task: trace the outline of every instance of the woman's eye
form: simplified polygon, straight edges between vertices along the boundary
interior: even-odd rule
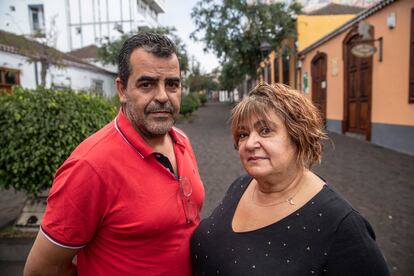
[[[239,133],[238,136],[239,140],[242,139],[246,138],[248,135],[245,133]]]
[[[266,127],[262,127],[264,128],[261,128],[260,133],[260,135],[266,135],[270,133],[271,131],[271,129]]]

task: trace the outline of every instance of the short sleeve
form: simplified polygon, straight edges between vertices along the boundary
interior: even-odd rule
[[[352,211],[344,218],[336,232],[334,241],[328,253],[328,261],[326,269],[327,270],[326,275],[333,275],[337,276],[346,275],[362,275],[375,275],[377,276],[390,275],[389,271],[383,256],[378,246],[375,241],[375,234],[370,224],[360,215],[356,212]]]
[[[50,241],[60,246],[68,248],[79,248],[85,246],[93,237],[102,220],[106,204],[106,199],[105,192],[102,181],[95,169],[85,160],[72,160],[66,160],[56,173],[54,181],[48,197],[46,211],[42,221],[41,230]]]

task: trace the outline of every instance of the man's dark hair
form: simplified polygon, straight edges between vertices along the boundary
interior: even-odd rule
[[[118,76],[125,87],[128,81],[129,76],[131,72],[130,58],[131,54],[135,49],[139,48],[143,48],[147,52],[153,54],[158,57],[167,58],[174,54],[178,57],[178,53],[177,49],[175,45],[167,36],[153,33],[144,32],[134,35],[126,40],[123,45],[119,53],[118,60]]]

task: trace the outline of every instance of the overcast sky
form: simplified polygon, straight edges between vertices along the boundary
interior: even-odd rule
[[[197,0],[165,0],[165,13],[159,15],[159,22],[164,26],[172,26],[177,29],[177,33],[183,41],[187,46],[187,50],[190,57],[193,56],[200,62],[202,68],[205,72],[209,72],[213,69],[220,65],[215,55],[209,53],[209,55],[203,52],[204,45],[200,42],[196,43],[192,41],[189,37],[190,33],[194,31],[195,27],[191,18],[191,12],[192,8],[197,2]]]

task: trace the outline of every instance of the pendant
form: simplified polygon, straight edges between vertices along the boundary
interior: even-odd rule
[[[290,205],[295,205],[294,200],[293,202],[293,198],[290,198],[287,200]]]

